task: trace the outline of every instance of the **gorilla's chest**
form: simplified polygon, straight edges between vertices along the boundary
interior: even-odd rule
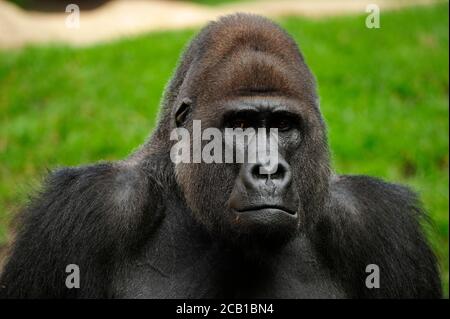
[[[330,278],[327,271],[318,261],[308,241],[302,237],[297,238],[275,256],[264,257],[258,261],[247,261],[234,257],[233,251],[224,251],[222,247],[212,242],[201,241],[190,233],[185,231],[169,218],[162,224],[143,250],[142,254],[135,260],[129,261],[118,274],[113,285],[113,296],[124,298],[282,298],[341,298],[346,296]]]

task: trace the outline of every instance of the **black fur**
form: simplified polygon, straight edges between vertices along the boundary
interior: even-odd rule
[[[386,298],[440,298],[441,289],[436,260],[419,226],[424,214],[416,195],[406,188],[363,176],[335,176],[330,169],[325,126],[319,111],[314,80],[293,40],[277,26],[264,18],[248,15],[232,15],[207,26],[188,47],[166,91],[159,125],[150,140],[139,150],[124,161],[57,170],[47,178],[42,193],[36,196],[22,214],[21,226],[0,280],[0,296],[8,298],[75,298],[134,297],[142,298],[195,297]],[[295,103],[302,118],[301,141],[284,155],[292,168],[294,186],[300,197],[298,229],[282,242],[274,243],[272,239],[236,231],[231,225],[225,207],[236,180],[237,166],[193,164],[175,166],[170,160],[170,132],[174,127],[198,118],[213,126],[223,112],[222,101],[255,97],[266,103]],[[67,264],[78,264],[81,272],[81,286],[78,290],[65,288]],[[365,285],[367,264],[378,264],[381,272],[380,289],[368,289]],[[188,102],[189,112],[183,109],[183,122],[174,114],[180,104]]]

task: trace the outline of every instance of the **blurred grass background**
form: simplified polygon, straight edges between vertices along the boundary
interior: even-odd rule
[[[381,29],[366,29],[364,15],[316,20],[290,18],[279,21],[298,42],[318,81],[322,108],[328,127],[334,166],[338,173],[366,174],[409,185],[420,194],[433,222],[432,226],[426,227],[427,234],[439,258],[445,293],[448,297],[448,214],[449,210],[448,139],[449,128],[448,99],[448,3],[432,7],[381,13]],[[5,245],[10,239],[11,220],[26,200],[27,193],[38,185],[46,170],[65,165],[78,165],[101,160],[115,160],[125,157],[149,135],[156,121],[162,92],[181,51],[196,30],[156,33],[87,48],[72,48],[65,46],[30,47],[20,50],[0,52],[0,245]]]

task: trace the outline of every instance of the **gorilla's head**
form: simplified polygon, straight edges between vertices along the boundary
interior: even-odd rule
[[[271,175],[260,172],[264,162],[224,163],[180,163],[173,166],[177,183],[194,217],[212,233],[232,240],[253,239],[267,239],[274,242],[292,237],[297,231],[310,225],[316,214],[323,207],[327,194],[329,173],[329,163],[325,127],[319,110],[314,79],[295,43],[282,29],[265,18],[239,14],[226,17],[205,27],[191,43],[183,56],[176,72],[166,91],[163,113],[159,126],[149,143],[153,152],[168,154],[176,141],[170,141],[171,130],[182,127],[189,131],[193,144],[201,138],[193,133],[193,120],[201,120],[201,130],[216,128],[223,132],[228,128],[278,128],[278,165]],[[209,141],[202,141],[203,146]]]

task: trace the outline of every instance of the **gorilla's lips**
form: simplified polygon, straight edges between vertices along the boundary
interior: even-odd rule
[[[238,213],[253,213],[258,214],[256,213],[267,212],[265,213],[272,211],[275,213],[281,212],[284,213],[291,215],[296,216],[297,213],[293,210],[279,205],[257,205],[259,206],[248,207],[241,209],[237,210]]]
[[[233,225],[245,233],[263,233],[267,235],[273,232],[278,233],[280,232],[286,234],[290,233],[295,230],[298,224],[298,213],[292,209],[288,208],[283,205],[272,205],[261,205],[245,206],[245,208],[239,209],[233,209],[235,216]]]

